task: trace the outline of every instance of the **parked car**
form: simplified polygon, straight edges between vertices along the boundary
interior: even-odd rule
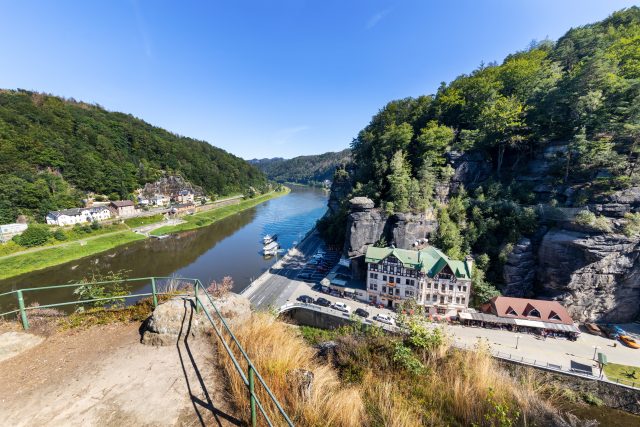
[[[618,335],[614,330],[612,327],[605,325],[599,325],[600,330],[605,334],[605,336],[611,339],[617,339]]]
[[[332,308],[346,313],[350,313],[352,308],[345,303],[341,302],[337,302],[332,305]]]
[[[322,292],[322,285],[318,284],[317,284],[313,286],[312,287],[311,289],[316,292]]]
[[[298,301],[305,303],[310,304],[314,303],[314,299],[311,297],[307,295],[302,295],[298,297],[297,300]]]
[[[374,317],[373,319],[386,324],[393,325],[395,324],[395,320],[390,316],[386,314],[379,314],[375,316]]]
[[[319,305],[323,307],[327,307],[331,306],[331,302],[328,300],[322,297],[316,299],[315,304]]]
[[[368,318],[370,314],[365,310],[361,308],[357,308],[354,313],[359,316],[364,318]]]

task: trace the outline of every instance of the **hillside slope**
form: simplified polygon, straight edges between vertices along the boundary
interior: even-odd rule
[[[392,230],[399,222],[396,215],[411,212],[425,222],[425,213],[433,210],[437,216],[437,229],[429,234],[432,242],[456,259],[473,253],[478,267],[474,274],[475,301],[480,303],[496,293],[494,286],[511,295],[532,295],[563,300],[578,320],[629,321],[640,313],[640,178],[638,163],[640,151],[640,8],[634,7],[617,12],[600,22],[572,29],[556,42],[546,40],[507,57],[502,63],[485,65],[440,87],[436,94],[392,101],[379,111],[352,143],[353,163],[334,189],[330,207],[334,215],[320,222],[320,230],[333,241],[344,240],[350,196],[369,196],[376,204],[382,224],[370,225],[375,230]],[[346,251],[359,248],[362,235],[350,236],[347,229]],[[356,224],[350,228],[366,236],[367,224]],[[398,244],[390,234],[378,238]]]
[[[329,152],[317,155],[301,156],[290,159],[277,158],[265,159],[255,159],[248,161],[257,167],[265,173],[268,178],[280,182],[293,182],[303,184],[310,184],[332,179],[335,171],[336,167],[350,162],[351,156],[351,150],[347,149],[339,152]]]
[[[155,180],[167,172],[178,174],[211,194],[227,194],[244,191],[248,186],[263,187],[267,180],[260,171],[243,160],[205,142],[176,135],[127,114],[108,111],[101,107],[43,94],[20,90],[0,90],[0,223],[14,221],[18,214],[41,216],[49,210],[76,206],[82,196],[81,192],[91,191],[101,194],[116,194],[120,197],[126,197],[135,189]]]

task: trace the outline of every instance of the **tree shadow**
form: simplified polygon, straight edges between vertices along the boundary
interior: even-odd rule
[[[195,413],[201,426],[210,425],[210,421],[214,421],[215,425],[222,426],[223,420],[225,424],[237,425],[245,425],[242,421],[229,414],[226,413],[215,407],[200,371],[189,343],[189,339],[191,335],[191,330],[194,311],[194,306],[191,300],[184,299],[184,314],[176,345],[185,381],[189,392],[189,396]],[[188,370],[192,370],[195,374],[197,378],[197,383],[193,384],[188,375]],[[206,400],[202,400],[197,394],[202,394]],[[185,322],[188,316],[187,326],[185,331]],[[184,349],[180,346],[182,342]]]

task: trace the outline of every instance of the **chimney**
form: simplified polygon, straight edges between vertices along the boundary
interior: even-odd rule
[[[474,262],[474,260],[472,256],[468,255],[465,258],[465,263],[469,272],[469,274],[473,274],[472,273]]]

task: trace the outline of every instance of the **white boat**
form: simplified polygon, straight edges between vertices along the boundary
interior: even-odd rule
[[[278,235],[277,237],[277,234],[270,235],[268,234],[263,237],[263,244],[266,245],[267,245],[273,242],[277,241]]]
[[[275,255],[279,248],[278,242],[273,241],[263,246],[263,251],[264,255]]]

